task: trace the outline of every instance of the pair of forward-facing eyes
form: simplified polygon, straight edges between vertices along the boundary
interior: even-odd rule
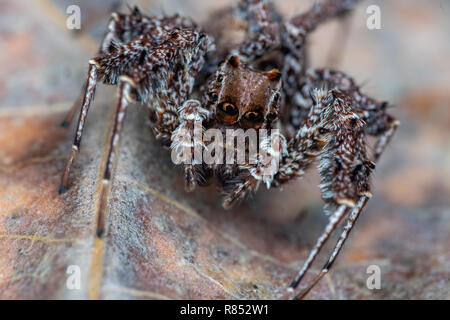
[[[239,110],[233,103],[229,102],[221,102],[217,107],[218,111],[222,113],[224,117],[222,117],[224,121],[231,122],[236,120],[239,115]],[[263,114],[259,111],[247,111],[243,116],[244,119],[250,122],[259,123],[263,122],[264,118]],[[267,119],[270,121],[274,120],[277,116],[277,112],[269,112],[267,115]]]

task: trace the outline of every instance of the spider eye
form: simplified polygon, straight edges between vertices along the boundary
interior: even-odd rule
[[[229,115],[236,115],[238,114],[238,110],[237,107],[230,103],[226,102],[219,105],[219,110],[220,110],[225,113]]]
[[[223,76],[224,75],[220,74],[217,79],[217,83],[218,81],[219,83],[223,81]]]
[[[258,129],[262,126],[264,121],[264,117],[262,113],[258,111],[247,111],[243,116],[241,120],[241,126],[245,129],[253,128],[254,129]]]
[[[267,114],[267,119],[270,121],[272,121],[276,119],[278,115],[277,112],[271,112]]]
[[[260,112],[250,111],[246,113],[245,112],[244,118],[249,121],[252,122],[261,122],[263,118]]]
[[[239,110],[236,106],[229,102],[223,102],[218,105],[217,110],[217,119],[218,121],[223,123],[230,124],[236,122],[237,119],[239,115]]]
[[[210,100],[214,102],[218,100],[218,94],[216,92],[212,91],[209,93],[209,96]]]

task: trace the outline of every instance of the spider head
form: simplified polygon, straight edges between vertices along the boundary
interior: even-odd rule
[[[259,129],[276,120],[279,116],[279,111],[281,84],[281,74],[277,69],[265,72],[253,70],[244,64],[240,62],[237,56],[231,56],[220,66],[213,81],[212,89],[208,93],[210,102],[214,104],[215,109],[216,119],[221,124],[232,127],[237,127],[245,129]]]

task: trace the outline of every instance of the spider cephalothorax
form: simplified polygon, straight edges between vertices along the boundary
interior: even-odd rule
[[[281,87],[281,73],[275,69],[267,72],[255,71],[239,61],[238,56],[232,56],[219,67],[218,71],[214,76],[208,92],[208,98],[211,104],[210,110],[215,113],[215,117],[218,123],[235,128],[252,129],[259,129],[263,127],[270,127],[271,123],[278,118]]]
[[[361,212],[371,195],[370,184],[371,173],[398,125],[398,121],[386,112],[387,103],[366,96],[350,76],[334,70],[309,68],[306,63],[306,42],[308,34],[329,18],[342,16],[351,10],[356,0],[326,0],[285,22],[268,0],[239,0],[235,15],[230,9],[220,13],[202,29],[189,19],[178,15],[167,17],[151,17],[144,15],[136,8],[129,14],[113,13],[98,56],[90,60],[77,129],[72,151],[62,178],[60,193],[66,192],[72,162],[79,151],[85,120],[98,81],[118,86],[119,101],[104,175],[102,197],[107,194],[121,127],[127,106],[132,102],[138,102],[147,107],[155,136],[165,146],[171,148],[176,160],[182,157],[184,161],[176,162],[184,167],[186,190],[190,191],[199,185],[203,185],[214,176],[218,178],[225,194],[224,207],[231,207],[264,184],[269,188],[276,187],[301,176],[315,163],[319,164],[322,196],[330,213],[329,222],[306,261],[289,288],[293,292],[309,269],[325,242],[345,218],[346,223],[340,238],[322,271],[316,278],[298,297],[303,297],[331,267]],[[227,148],[232,147],[232,155],[241,151],[247,156],[242,163],[222,161],[228,156],[213,148],[207,138],[212,129],[220,134],[232,130],[265,132],[255,139],[258,149],[257,155],[252,153],[249,144],[244,143],[240,151],[234,140],[219,143]],[[221,20],[243,30],[246,36],[240,42],[226,41],[228,29],[221,27]],[[366,150],[366,134],[378,137],[372,161]],[[194,158],[198,151],[209,151],[217,161],[212,163]],[[105,225],[103,211],[101,207],[98,219],[98,236],[102,236]],[[68,126],[78,108],[76,103],[62,125]],[[215,48],[213,36],[220,47]],[[230,24],[237,19],[242,22]]]

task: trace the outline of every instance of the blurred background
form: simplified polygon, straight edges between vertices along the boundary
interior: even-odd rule
[[[317,174],[313,172],[280,190],[261,190],[253,198],[231,211],[222,211],[215,186],[199,189],[191,194],[184,193],[181,171],[172,165],[168,152],[158,147],[145,121],[145,109],[129,107],[124,127],[109,205],[107,236],[103,240],[95,239],[94,232],[99,203],[99,178],[106,154],[105,148],[114,115],[115,89],[100,85],[88,118],[81,152],[75,163],[69,192],[62,197],[57,194],[58,182],[70,149],[74,126],[65,130],[58,125],[79,93],[87,71],[88,60],[95,55],[112,11],[128,12],[126,5],[138,4],[148,15],[182,13],[203,24],[214,10],[230,6],[232,1],[175,0],[145,1],[2,0],[0,7],[0,299],[107,298],[132,299],[228,299],[280,298],[328,220],[322,210]],[[313,299],[450,299],[450,0],[374,1],[361,2],[347,22],[330,21],[310,37],[310,60],[313,67],[332,67],[350,74],[370,96],[393,103],[392,114],[400,120],[401,126],[377,166],[373,181],[374,194],[332,271],[307,297]],[[273,2],[285,18],[309,8],[313,1],[282,0]],[[369,290],[366,285],[367,269],[372,264],[381,268],[381,290]],[[366,25],[368,5],[381,7],[381,30],[369,30]],[[78,5],[81,10],[81,30],[69,30],[66,25],[69,5]],[[67,284],[69,266],[77,266],[81,285],[75,289]],[[335,237],[323,251],[307,280],[317,272],[335,242]]]

